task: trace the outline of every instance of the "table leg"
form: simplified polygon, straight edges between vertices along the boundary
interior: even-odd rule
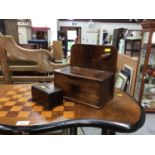
[[[107,129],[102,128],[101,136],[102,135],[115,135],[115,131],[114,131]]]
[[[70,130],[70,135],[77,135],[77,127],[71,127]]]
[[[23,132],[25,131],[21,132],[22,135],[29,135],[29,132]]]

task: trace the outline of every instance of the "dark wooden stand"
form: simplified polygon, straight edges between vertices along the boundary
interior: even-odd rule
[[[65,68],[54,71],[54,83],[55,85],[63,90],[65,98],[83,104],[99,109],[103,107],[109,100],[113,98],[114,90],[115,75],[117,58],[117,52],[114,46],[105,46],[89,45],[75,44],[72,46],[71,53],[71,67],[65,67]]]

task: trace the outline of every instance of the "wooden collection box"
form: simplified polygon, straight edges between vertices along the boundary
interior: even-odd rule
[[[65,68],[57,70],[54,73],[54,85],[62,89],[64,93],[64,97],[73,101],[87,105],[96,108],[100,108],[113,97],[113,93],[114,73],[110,72],[97,70],[84,68],[78,67],[65,67]]]
[[[65,68],[54,71],[54,82],[55,86],[60,88],[63,90],[64,96],[64,97],[74,101],[78,103],[84,104],[98,109],[105,105],[113,96],[114,94],[114,90],[115,76],[117,60],[117,51],[115,47],[111,46],[94,45],[74,44],[71,49],[71,66],[69,67],[65,67]]]
[[[44,108],[49,110],[55,107],[56,106],[63,104],[63,93],[61,89],[54,86],[54,85],[47,83],[41,83],[34,85],[31,87],[32,93],[32,99],[36,102],[37,102],[43,106]]]

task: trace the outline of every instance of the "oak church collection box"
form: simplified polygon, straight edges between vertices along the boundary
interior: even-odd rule
[[[64,97],[75,102],[93,107],[99,109],[105,105],[109,100],[113,98],[114,92],[115,73],[116,69],[117,55],[116,49],[112,46],[104,46],[88,45],[76,44],[72,46],[71,53],[71,66],[60,69],[54,71],[54,85],[59,88],[63,90]]]

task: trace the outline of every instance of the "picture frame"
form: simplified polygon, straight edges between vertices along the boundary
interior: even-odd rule
[[[128,80],[128,84],[126,92],[127,90],[128,94],[131,90],[131,88],[133,77],[133,70],[134,72],[133,68],[126,64],[125,63],[123,69],[124,71],[127,75],[129,79]]]
[[[119,71],[117,79],[115,83],[115,88],[118,88],[124,90],[127,82],[128,78],[127,76],[120,72]]]

